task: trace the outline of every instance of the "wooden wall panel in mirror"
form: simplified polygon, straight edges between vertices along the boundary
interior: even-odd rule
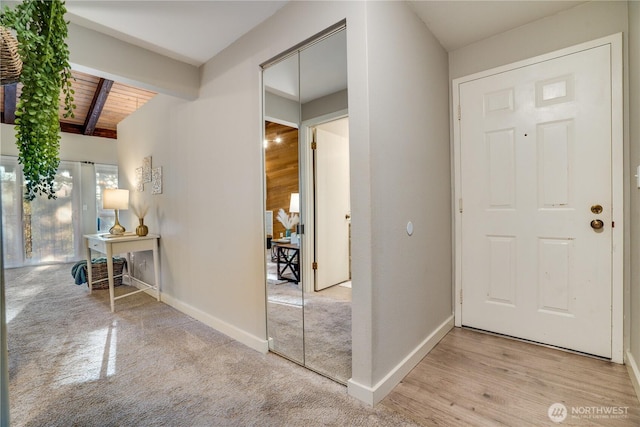
[[[284,236],[286,231],[283,225],[275,219],[280,208],[288,213],[290,205],[290,194],[298,192],[299,184],[298,149],[298,129],[277,123],[265,121],[265,162],[266,184],[266,210],[272,211],[274,216],[273,231],[273,238],[278,238]]]

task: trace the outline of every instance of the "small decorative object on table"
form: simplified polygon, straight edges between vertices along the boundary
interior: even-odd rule
[[[136,228],[136,236],[146,236],[148,233],[148,227],[144,223],[144,217],[148,210],[148,205],[144,205],[141,209],[134,205],[132,208],[139,221],[139,225]]]
[[[296,214],[287,215],[284,210],[280,208],[278,213],[277,220],[283,225],[286,230],[286,237],[290,237],[292,228],[299,223],[299,218]]]
[[[146,236],[148,233],[148,228],[144,223],[144,218],[139,218],[139,224],[136,228],[136,234],[139,236]]]

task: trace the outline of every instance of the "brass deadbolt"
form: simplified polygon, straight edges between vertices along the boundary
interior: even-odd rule
[[[597,204],[598,205],[592,205],[590,209],[592,213],[597,214],[598,214],[602,213],[603,209],[601,205]]]

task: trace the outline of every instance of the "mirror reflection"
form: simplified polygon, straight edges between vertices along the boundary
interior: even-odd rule
[[[344,384],[351,376],[351,234],[347,84],[346,31],[342,29],[302,48],[287,58],[264,69],[265,171],[267,248],[265,257],[267,269],[267,318],[269,342],[271,350]],[[297,220],[304,228],[304,234],[293,225]]]
[[[300,282],[300,266],[299,243],[291,240],[291,224],[299,214],[299,209],[295,212],[291,212],[291,194],[299,194],[298,142],[299,104],[298,55],[296,54],[272,66],[264,71],[263,78],[265,89],[265,121],[264,142],[266,210],[265,214],[267,285],[267,324],[270,350],[278,353],[299,363],[304,364],[302,289]]]

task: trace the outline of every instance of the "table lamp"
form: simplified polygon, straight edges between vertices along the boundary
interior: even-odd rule
[[[128,209],[129,201],[129,190],[121,189],[105,189],[103,192],[103,209],[115,209],[115,222],[114,226],[110,228],[109,233],[115,235],[119,235],[124,234],[125,228],[119,223],[118,214],[118,210],[124,209],[124,210]]]

